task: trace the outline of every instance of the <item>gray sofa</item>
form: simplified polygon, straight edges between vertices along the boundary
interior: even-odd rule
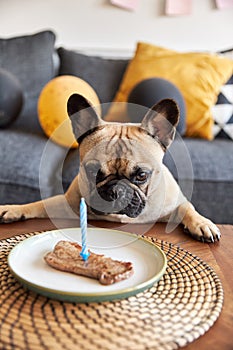
[[[50,31],[44,31],[37,34],[8,39],[0,39],[0,67],[9,71],[17,77],[21,84],[24,96],[24,106],[17,120],[6,128],[0,130],[0,204],[25,203],[38,200],[65,191],[78,171],[79,165],[78,149],[68,150],[48,140],[40,126],[37,114],[37,101],[41,90],[45,84],[55,76],[67,74],[75,75],[87,81],[96,91],[101,103],[109,103],[113,99],[129,60],[117,59],[109,59],[84,55],[64,48],[55,49],[55,34]],[[217,223],[233,224],[233,144],[231,140],[218,138],[213,141],[180,137],[178,135],[164,158],[165,163],[178,181],[184,192],[199,212],[208,217]]]

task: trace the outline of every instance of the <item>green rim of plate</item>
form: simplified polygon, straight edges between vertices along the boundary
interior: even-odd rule
[[[152,287],[155,283],[159,281],[165,272],[167,267],[167,259],[165,254],[157,245],[150,241],[146,239],[135,234],[118,230],[113,230],[111,229],[114,233],[118,233],[132,237],[132,236],[139,240],[143,241],[143,243],[153,247],[153,249],[157,250],[160,254],[163,260],[162,267],[158,273],[148,280],[133,287],[125,288],[121,290],[105,292],[97,293],[84,293],[74,292],[58,291],[54,289],[43,287],[36,284],[28,281],[17,274],[11,266],[10,260],[14,250],[15,249],[24,244],[24,240],[15,246],[11,251],[8,256],[8,264],[11,272],[18,281],[25,287],[37,293],[50,298],[62,301],[77,302],[79,303],[96,302],[110,301],[118,299],[123,299],[137,294],[143,291]],[[81,228],[70,228],[66,229],[54,230],[44,232],[25,239],[28,240],[33,240],[37,237],[41,237],[50,234],[57,234],[63,232],[64,230],[69,231]],[[108,229],[96,228],[92,228],[92,230],[102,231],[111,231]]]

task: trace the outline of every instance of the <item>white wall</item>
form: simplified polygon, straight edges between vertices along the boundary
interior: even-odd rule
[[[214,5],[214,0],[193,0],[193,10],[190,16],[166,17],[163,13],[165,0],[139,0],[139,6],[136,12],[125,11],[109,4],[109,0],[0,0],[0,37],[8,37],[30,33],[49,28],[55,31],[57,38],[56,45],[74,49],[94,49],[99,48],[106,51],[113,50],[133,51],[137,41],[144,41],[179,50],[207,50],[211,51],[233,47],[233,9],[223,10],[217,10]]]

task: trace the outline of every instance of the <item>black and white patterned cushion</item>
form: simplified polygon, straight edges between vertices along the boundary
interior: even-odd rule
[[[233,139],[233,74],[232,76],[221,89],[216,103],[213,107],[212,110],[214,121],[213,132],[214,138],[222,138]],[[233,59],[233,49],[232,49],[221,52],[221,55]]]

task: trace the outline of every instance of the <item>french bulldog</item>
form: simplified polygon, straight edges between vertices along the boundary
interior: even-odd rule
[[[101,119],[97,114],[94,108],[82,95],[74,94],[67,101],[67,111],[70,118],[74,134],[79,144],[80,164],[79,172],[65,193],[36,202],[22,205],[8,205],[0,206],[0,222],[5,223],[33,218],[43,218],[47,217],[54,218],[73,217],[79,215],[79,203],[82,196],[86,199],[89,219],[101,219],[124,223],[144,223],[173,220],[178,223],[182,223],[187,231],[195,238],[204,242],[214,242],[220,239],[221,234],[217,226],[208,219],[199,214],[183,194],[178,184],[162,161],[165,152],[173,140],[175,133],[175,128],[179,119],[179,112],[176,102],[170,99],[164,99],[148,110],[140,124],[108,122]]]

